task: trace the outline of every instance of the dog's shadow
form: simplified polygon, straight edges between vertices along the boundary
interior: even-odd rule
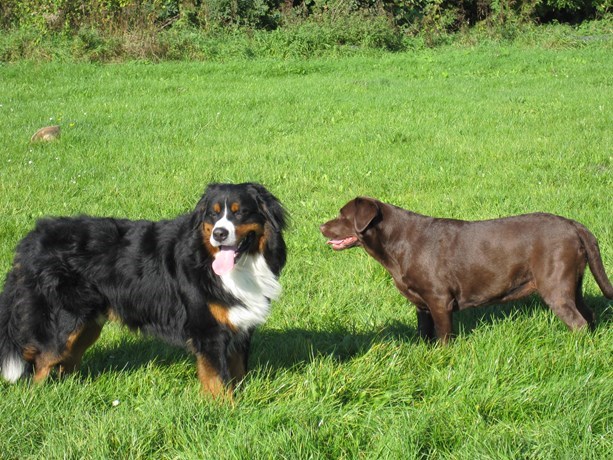
[[[193,360],[190,354],[181,348],[170,345],[155,338],[131,333],[126,328],[120,339],[111,341],[113,343],[101,345],[102,340],[86,351],[79,375],[84,379],[96,379],[102,375],[110,373],[131,373],[151,365],[165,367],[174,365],[179,362]]]
[[[542,301],[538,295],[533,295],[529,297],[521,300],[500,305],[493,305],[485,307],[468,309],[458,312],[454,314],[454,332],[463,335],[468,335],[482,324],[491,324],[503,320],[521,315],[528,316],[535,314],[540,311],[546,311],[550,314],[554,314],[548,306]],[[584,300],[587,306],[595,313],[595,328],[606,327],[613,319],[613,302],[601,296],[585,296]]]
[[[378,343],[393,341],[401,343],[418,343],[420,339],[414,326],[393,321],[378,329],[371,332],[360,332],[344,327],[337,327],[331,330],[311,330],[299,328],[279,330],[263,328],[255,333],[249,362],[252,369],[266,368],[272,371],[291,368],[307,364],[320,356],[328,356],[342,363],[363,355],[374,345]],[[81,374],[83,378],[94,378],[110,372],[131,372],[155,363],[156,366],[171,366],[178,362],[193,362],[194,358],[183,349],[168,345],[156,339],[148,337],[133,337],[126,331],[120,340],[115,341],[109,345],[92,347],[86,354]],[[476,328],[520,315],[532,315],[543,309],[550,310],[535,297],[522,301],[496,306],[467,310],[454,314],[454,333],[463,336],[470,335]],[[596,328],[606,327],[613,321],[613,303],[605,298],[591,296],[585,298],[586,304],[596,313]],[[415,308],[408,304],[406,308]]]
[[[331,331],[311,330],[297,328],[286,330],[263,329],[256,332],[253,338],[249,363],[250,368],[267,368],[273,370],[285,369],[308,363],[318,356],[324,355],[332,357],[340,362],[365,354],[376,343],[386,340],[396,340],[415,343],[418,339],[416,329],[396,321],[377,331],[362,333],[340,328]],[[126,329],[121,339],[104,346],[95,345],[87,351],[81,371],[82,379],[95,379],[101,375],[111,372],[125,372],[129,373],[153,364],[164,367],[183,361],[187,362],[194,361],[193,356],[182,348],[174,347],[154,338],[141,336],[133,338]]]
[[[326,331],[301,329],[279,330],[263,329],[255,338],[253,351],[250,362],[253,367],[266,367],[273,370],[290,368],[306,364],[321,356],[330,357],[339,362],[345,362],[365,354],[377,343],[392,341],[406,343],[416,343],[419,339],[417,332],[413,326],[394,321],[372,332],[359,332],[341,327]]]

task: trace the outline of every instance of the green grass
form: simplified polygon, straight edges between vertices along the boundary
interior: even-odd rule
[[[354,195],[370,195],[428,215],[478,219],[539,210],[564,215],[585,223],[599,239],[605,267],[613,279],[612,187],[613,183],[613,64],[607,42],[595,42],[577,49],[539,49],[527,46],[483,45],[339,59],[233,61],[225,63],[101,64],[19,63],[0,66],[0,273],[9,271],[14,247],[40,216],[86,214],[158,219],[190,211],[210,181],[261,181],[282,200],[293,217],[286,236],[290,259],[281,279],[285,290],[268,323],[255,334],[249,377],[240,385],[234,405],[214,403],[200,396],[192,357],[184,352],[110,325],[86,355],[81,373],[41,386],[0,383],[0,457],[10,459],[45,458],[440,458],[465,459],[514,458],[607,459],[613,449],[613,337],[610,302],[603,298],[591,276],[586,276],[585,294],[600,323],[595,333],[572,333],[536,300],[458,313],[455,323],[458,336],[447,348],[417,342],[413,309],[394,288],[389,275],[360,249],[332,254],[317,229]],[[62,139],[54,143],[29,145],[29,138],[40,126],[61,123]]]

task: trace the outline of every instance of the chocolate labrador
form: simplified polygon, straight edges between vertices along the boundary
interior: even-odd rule
[[[537,292],[558,317],[572,330],[588,326],[593,327],[594,315],[584,302],[582,295],[582,280],[587,263],[599,287],[607,298],[613,298],[613,288],[604,269],[596,238],[586,227],[575,221],[551,214],[537,213],[475,222],[424,216],[366,197],[359,197],[348,202],[340,211],[340,215],[320,226],[320,230],[334,250],[340,250],[361,246],[389,271],[399,291],[417,306],[418,329],[420,336],[430,339],[437,337],[445,343],[450,337],[452,329],[452,312],[472,307],[516,300]]]

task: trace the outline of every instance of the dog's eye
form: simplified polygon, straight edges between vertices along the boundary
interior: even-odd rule
[[[253,215],[253,211],[249,208],[245,207],[243,207],[236,211],[234,215],[238,218],[248,218]]]

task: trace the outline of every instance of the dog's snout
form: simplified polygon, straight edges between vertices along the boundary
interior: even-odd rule
[[[224,241],[228,238],[229,232],[226,228],[220,227],[215,229],[214,228],[213,235],[214,240],[220,243]]]

